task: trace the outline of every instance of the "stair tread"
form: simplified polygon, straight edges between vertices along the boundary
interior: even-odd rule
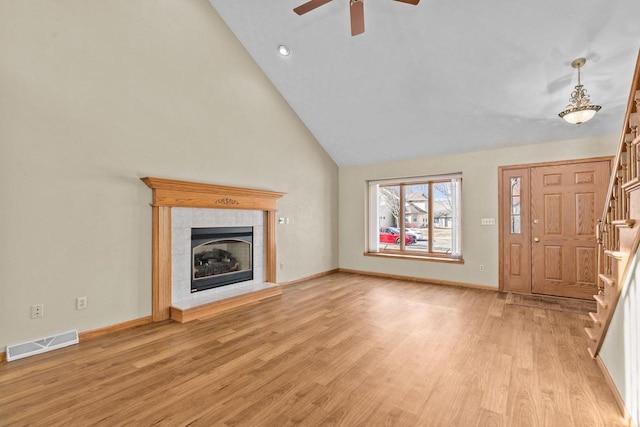
[[[584,329],[586,334],[589,339],[590,340],[595,342],[597,339],[595,331],[591,328],[585,327]]]
[[[605,283],[611,286],[613,286],[616,282],[615,278],[611,275],[600,273],[598,277]]]
[[[640,178],[636,177],[631,179],[622,185],[622,189],[628,192],[630,192],[638,188],[640,188]],[[634,145],[640,142],[640,138],[636,138],[633,142]]]
[[[605,255],[606,255],[616,259],[621,260],[627,257],[629,255],[625,252],[621,251],[604,250]]]
[[[619,220],[615,220],[611,222],[614,225],[621,228],[633,228],[636,222],[635,219],[621,219]]]
[[[599,305],[606,309],[608,306],[605,300],[599,295],[594,295],[593,297]]]
[[[592,320],[596,326],[600,326],[601,324],[601,322],[596,313],[590,312],[589,311],[589,315]]]

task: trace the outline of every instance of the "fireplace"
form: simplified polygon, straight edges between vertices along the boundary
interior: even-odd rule
[[[201,293],[190,294],[190,240],[191,228],[216,226],[253,225],[254,231],[253,247],[256,252],[253,261],[254,279],[246,284],[257,280],[261,283],[272,284],[276,283],[276,203],[285,193],[263,190],[225,186],[145,176],[142,180],[152,191],[152,256],[151,297],[152,321],[157,322],[172,319],[182,322],[203,318],[240,304],[253,302],[283,293],[279,286],[269,287],[268,292],[256,291],[237,301],[224,303],[194,302],[201,295],[224,292],[220,286]],[[218,214],[224,212],[248,212],[253,218],[260,217],[259,226],[251,221],[239,221],[236,213],[229,220],[217,221]],[[200,214],[203,210],[211,213],[217,220],[204,223]],[[186,210],[185,215],[177,215],[180,210]],[[180,303],[189,307],[176,307]]]
[[[242,282],[253,280],[253,227],[211,227],[207,228],[191,228],[191,293]]]

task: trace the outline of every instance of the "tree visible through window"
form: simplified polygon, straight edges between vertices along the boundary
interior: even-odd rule
[[[423,179],[413,178],[404,183],[402,180],[374,181],[369,182],[370,191],[369,234],[369,252],[383,252],[424,256],[449,257],[456,259],[461,258],[460,220],[461,176],[458,174],[445,177],[424,177]]]

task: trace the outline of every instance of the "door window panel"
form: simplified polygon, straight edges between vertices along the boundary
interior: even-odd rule
[[[510,226],[512,234],[521,234],[521,209],[520,211],[521,203],[521,177],[511,177],[510,180]]]

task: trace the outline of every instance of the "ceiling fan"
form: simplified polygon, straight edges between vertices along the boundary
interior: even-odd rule
[[[360,34],[364,32],[364,17],[363,0],[349,0],[350,4],[351,32],[352,36]],[[331,1],[332,0],[311,0],[293,9],[298,15],[302,15],[323,5]],[[400,2],[414,5],[418,4],[420,0],[394,0]]]

